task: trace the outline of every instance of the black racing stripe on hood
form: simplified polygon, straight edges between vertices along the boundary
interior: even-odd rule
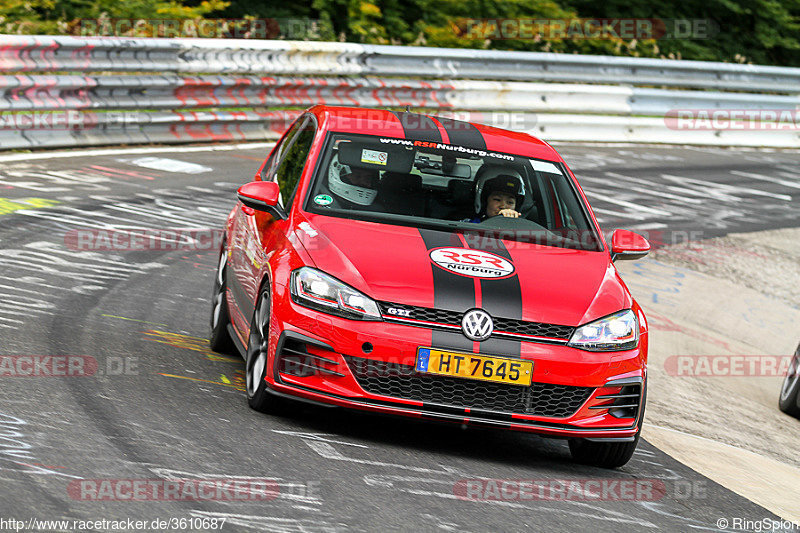
[[[517,271],[513,276],[500,279],[481,279],[481,307],[493,317],[516,319],[522,319],[522,296],[520,282]],[[521,342],[516,340],[500,339],[493,337],[481,343],[481,352],[493,354],[519,357],[521,353]],[[471,245],[467,239],[468,244],[471,248],[493,253],[502,257],[513,263],[512,257],[502,241],[498,239],[487,243],[482,240],[475,239]]]
[[[448,118],[440,117],[436,117],[439,122],[445,130],[448,136],[450,144],[485,150],[486,146],[485,139],[478,129],[473,125],[467,122],[459,121]]]
[[[475,284],[473,278],[466,277],[451,273],[439,267],[430,261],[433,277],[434,301],[434,308],[460,312],[464,312],[476,306]],[[454,349],[462,351],[473,352],[473,342],[459,332],[452,332],[437,330],[433,330],[433,347]],[[425,229],[418,229],[428,251],[443,247],[463,247],[463,244],[455,233],[448,233]]]
[[[396,112],[394,113],[400,122],[404,130],[405,138],[409,140],[416,140],[442,143],[442,137],[439,129],[435,122],[430,117],[421,114],[404,112]]]

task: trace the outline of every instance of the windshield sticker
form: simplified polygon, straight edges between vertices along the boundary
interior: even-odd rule
[[[376,164],[385,166],[387,162],[388,153],[374,150],[366,149],[362,149],[361,162],[366,163]]]
[[[321,194],[314,197],[314,202],[318,205],[322,206],[326,206],[330,205],[333,201],[332,197],[328,195]]]
[[[533,159],[529,161],[535,170],[541,172],[555,174],[561,174],[560,170],[555,164],[543,161]]]
[[[397,144],[422,148],[432,148],[449,151],[478,156],[483,158],[488,157],[510,161],[515,161],[515,157],[510,155],[491,152],[479,149],[470,148],[462,146],[436,142],[422,141],[413,141],[404,139],[390,138],[379,138],[380,142],[386,144]]]
[[[463,248],[446,247],[432,250],[429,255],[432,262],[447,271],[460,275],[477,278],[498,279],[508,277],[514,273],[515,267],[510,261],[496,254],[478,250]]]

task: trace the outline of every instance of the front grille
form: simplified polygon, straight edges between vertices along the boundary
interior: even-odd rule
[[[379,302],[382,315],[399,319],[408,318],[460,327],[464,312],[453,311],[385,302]],[[530,322],[514,319],[493,317],[494,325],[496,334],[508,333],[550,338],[568,341],[574,332],[574,327],[564,325]],[[388,309],[394,309],[395,313],[390,313]],[[400,310],[403,314],[395,314]]]
[[[499,332],[512,333],[567,340],[571,339],[574,329],[572,326],[567,326],[551,324],[530,322],[526,322],[519,320],[497,318],[492,320],[494,320],[495,330]]]
[[[460,326],[464,313],[453,311],[391,303],[392,302],[379,302],[381,310],[381,314],[391,316],[397,316],[402,319],[405,316],[416,320],[420,320]],[[395,315],[389,312],[390,308],[404,311],[410,313],[407,315]]]
[[[346,360],[359,385],[368,393],[474,410],[480,410],[560,418],[572,416],[593,392],[594,388],[538,383],[534,383],[529,387],[501,384],[483,381],[423,374],[416,372],[413,366],[403,365],[347,356]]]

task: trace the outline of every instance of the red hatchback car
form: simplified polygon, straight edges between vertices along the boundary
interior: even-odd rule
[[[614,232],[609,250],[580,185],[557,152],[548,144],[529,135],[440,117],[375,109],[315,106],[303,113],[284,134],[255,176],[255,180],[239,188],[237,205],[229,215],[214,288],[211,345],[218,352],[236,348],[245,359],[249,406],[267,413],[285,396],[374,412],[525,431],[568,440],[572,456],[579,462],[607,467],[623,466],[634,453],[641,429],[646,395],[647,325],[644,314],[617,273],[612,261],[645,256],[650,246],[644,238],[622,229]]]

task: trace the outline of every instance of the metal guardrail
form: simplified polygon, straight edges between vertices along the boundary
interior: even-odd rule
[[[434,81],[356,78],[306,78],[234,76],[183,76],[165,74],[160,76],[122,75],[110,76],[36,75],[0,76],[0,111],[29,110],[87,109],[171,109],[309,106],[319,103],[371,106],[403,106],[409,104],[419,107],[438,108],[453,107],[455,86],[447,82]]]
[[[275,138],[296,110],[278,114],[277,109],[292,110],[318,103],[380,107],[411,107],[441,112],[493,112],[477,116],[480,122],[497,122],[498,112],[513,112],[524,129],[549,140],[761,145],[787,147],[800,146],[797,131],[671,131],[663,117],[673,109],[704,109],[797,110],[800,104],[800,69],[719,63],[539,53],[361,45],[345,43],[199,39],[85,38],[44,36],[0,36],[0,121],[0,148],[9,148],[97,144]],[[12,121],[14,114],[74,111],[63,129],[44,131]]]
[[[670,90],[603,85],[553,84],[465,80],[443,81],[433,80],[357,78],[307,78],[234,76],[183,76],[165,74],[158,76],[129,75],[125,76],[30,75],[0,76],[0,111],[79,109],[168,109],[307,106],[319,103],[368,106],[412,106],[422,108],[478,110],[504,110],[538,112],[589,113],[616,115],[663,115],[673,109],[777,109],[794,110],[800,107],[800,96],[793,96]]]
[[[235,112],[225,111],[126,113],[124,115],[107,113],[90,113],[79,111],[74,111],[50,123],[46,128],[29,127],[15,128],[0,128],[0,149],[31,148],[48,148],[128,144],[172,144],[179,143],[277,139],[301,113],[300,111],[268,111],[264,112],[244,111]]]
[[[262,74],[329,75],[419,76],[441,79],[485,79],[550,82],[608,83],[765,92],[800,93],[800,68],[794,68],[713,62],[530,52],[366,45],[350,43],[214,39],[87,38],[48,36],[0,36],[0,71],[51,72],[55,70]]]

